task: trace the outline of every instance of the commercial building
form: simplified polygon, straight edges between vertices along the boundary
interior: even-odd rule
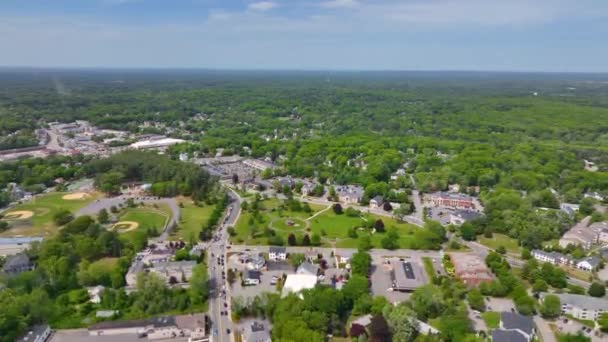
[[[314,275],[302,274],[288,274],[283,287],[282,294],[283,297],[288,295],[290,293],[295,293],[297,294],[306,289],[314,288],[317,283],[318,278]]]
[[[181,139],[170,138],[162,137],[155,137],[157,138],[152,138],[144,140],[141,140],[130,145],[131,148],[136,149],[163,149],[173,145],[185,142],[185,140]]]
[[[416,263],[402,260],[398,258],[392,258],[388,260],[388,262],[392,268],[391,273],[392,286],[393,290],[402,291],[411,291],[425,284],[425,279],[421,267]]]
[[[44,324],[45,325],[39,325],[33,326],[25,333],[15,341],[20,342],[46,342],[51,334],[52,331],[48,325]]]
[[[555,296],[559,297],[561,304],[562,314],[570,315],[578,319],[587,320],[597,320],[602,313],[608,312],[608,300],[603,298],[589,297],[589,296],[573,294],[554,293]],[[542,293],[541,296],[542,300],[548,293]]]
[[[476,286],[483,282],[490,283],[493,278],[484,261],[481,260],[477,255],[470,253],[451,253],[450,256],[451,260],[454,265],[455,275],[463,281],[468,286]]]
[[[199,340],[206,340],[203,338],[207,335],[205,330],[206,324],[204,314],[191,314],[193,315],[169,316],[165,316],[141,320],[119,321],[109,321],[93,324],[88,329],[90,336],[124,335],[130,334],[148,338],[148,340],[158,340],[169,339],[179,337],[184,338],[188,337]]]
[[[442,192],[435,192],[437,193],[428,194],[423,197],[426,203],[431,203],[435,206],[457,209],[476,209],[474,198],[468,195],[460,193]]]
[[[562,236],[559,241],[559,245],[563,248],[565,248],[569,245],[581,246],[585,249],[590,249],[591,247],[599,242],[600,232],[601,231],[600,226],[591,224],[593,225],[587,226],[590,218],[586,218],[572,228]]]

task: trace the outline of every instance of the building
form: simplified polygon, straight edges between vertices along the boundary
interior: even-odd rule
[[[425,284],[425,279],[421,269],[418,264],[407,261],[404,261],[398,258],[389,258],[389,263],[392,267],[391,274],[392,286],[393,290],[402,291],[411,291]]]
[[[244,272],[244,277],[243,281],[245,285],[259,285],[261,281],[261,273],[258,271],[252,270],[248,270]]]
[[[243,161],[243,165],[244,164],[252,168],[262,171],[264,171],[268,169],[274,169],[278,167],[274,164],[270,162],[264,160],[256,159],[247,159]]]
[[[9,276],[15,276],[23,272],[30,271],[34,269],[34,265],[33,265],[26,253],[21,253],[7,257],[2,270],[3,273]]]
[[[591,256],[582,259],[576,262],[576,268],[586,271],[591,272],[596,270],[599,268],[601,261],[599,257],[595,256]]]
[[[360,186],[354,185],[348,185],[344,186],[336,186],[335,190],[338,196],[340,202],[347,204],[357,204],[361,202],[364,193],[364,189]]]
[[[463,281],[468,286],[476,286],[483,282],[487,283],[491,282],[493,278],[484,261],[481,260],[477,255],[470,253],[451,253],[450,256],[451,260],[454,265],[455,275]]]
[[[158,275],[162,278],[168,283],[185,283],[191,278],[194,266],[198,263],[195,261],[173,261],[171,262],[164,262],[158,263],[149,268],[149,271]]]
[[[317,276],[305,274],[288,274],[283,287],[282,294],[283,297],[288,295],[289,293],[293,293],[297,294],[304,290],[314,288],[318,280]]]
[[[450,213],[450,224],[454,225],[459,226],[465,223],[465,222],[473,220],[478,218],[482,216],[481,214],[475,211],[469,210],[458,209],[451,212]]]
[[[255,270],[260,270],[264,268],[266,264],[266,262],[265,258],[261,255],[256,254],[251,256],[247,259],[247,265],[248,269]]]
[[[572,263],[572,260],[568,256],[561,253],[555,252],[546,252],[542,250],[534,249],[531,254],[534,258],[542,262],[548,262],[554,265],[563,264],[568,265]]]
[[[400,168],[392,174],[391,175],[390,179],[393,180],[393,181],[398,179],[398,178],[406,175],[406,173],[405,169],[401,168]]]
[[[181,139],[170,138],[162,137],[153,137],[148,139],[138,141],[129,145],[130,148],[137,149],[164,149],[172,145],[173,145],[185,142],[185,140]]]
[[[271,342],[271,338],[269,333],[266,329],[264,324],[255,320],[251,325],[250,324],[243,333],[243,342]]]
[[[270,248],[269,246],[269,260],[273,261],[286,260],[287,258],[286,248],[284,247],[271,246]]]
[[[92,303],[97,304],[101,303],[101,299],[100,297],[101,293],[105,288],[104,286],[100,285],[92,287],[87,287],[87,292],[89,296],[89,301]]]
[[[605,221],[601,222],[597,222],[590,225],[589,228],[597,232],[598,232],[598,242],[601,244],[608,244],[608,221]]]
[[[48,325],[44,324],[45,325],[39,325],[33,326],[25,333],[15,341],[20,342],[46,342],[51,334],[52,331]]]
[[[602,201],[604,200],[604,196],[601,194],[597,192],[593,192],[591,193],[585,193],[584,196],[586,198],[591,198],[601,202]]]
[[[424,195],[424,202],[431,203],[435,206],[456,209],[476,209],[474,198],[468,195],[460,193],[440,192]]]
[[[169,339],[179,337],[184,338],[188,337],[198,340],[203,340],[206,335],[205,325],[206,325],[204,314],[190,314],[192,315],[170,316],[164,316],[148,319],[124,321],[107,321],[94,324],[88,327],[89,336],[106,336],[130,334],[142,337],[147,336],[148,340],[158,340]]]
[[[371,199],[369,204],[372,209],[382,208],[384,201],[383,197],[378,195]]]
[[[513,312],[502,312],[501,315],[500,324],[499,328],[494,330],[492,337],[492,342],[507,342],[522,341],[528,342],[533,340],[536,334],[535,326],[532,317],[526,316]]]
[[[560,210],[566,213],[570,216],[574,216],[579,210],[579,207],[581,207],[577,204],[565,203],[561,203],[560,206]]]
[[[589,297],[589,296],[573,294],[555,293],[555,294],[560,300],[562,308],[562,314],[570,315],[577,319],[588,320],[597,320],[602,313],[608,312],[608,300],[603,298]],[[544,298],[548,293],[543,293],[540,298]]]
[[[311,275],[318,276],[320,272],[320,270],[318,266],[309,262],[306,261],[301,264],[297,267],[296,274],[306,274]]]
[[[590,249],[593,245],[598,243],[599,239],[599,231],[598,231],[590,226],[588,228],[586,225],[586,219],[580,223],[576,225],[567,232],[562,236],[559,241],[559,245],[563,248],[565,248],[569,245],[573,245],[577,246],[579,245],[585,249]]]

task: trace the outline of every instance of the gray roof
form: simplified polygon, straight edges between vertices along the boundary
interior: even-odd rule
[[[381,204],[382,202],[383,204],[383,197],[379,195],[377,196],[376,196],[373,198],[371,199]]]
[[[113,329],[132,328],[152,326],[156,328],[165,327],[176,326],[175,317],[173,316],[163,316],[147,319],[120,321],[107,321],[94,324],[89,326],[88,330],[104,330]]]
[[[462,219],[466,221],[472,220],[478,218],[482,216],[481,214],[475,211],[469,210],[454,210],[453,215]]]
[[[249,270],[246,273],[246,279],[255,279],[260,280],[261,274],[259,271]]]
[[[536,249],[532,251],[533,256],[534,255],[539,254],[549,258],[560,259],[564,258],[568,259],[570,258],[566,255],[558,252],[548,252],[538,249]]]
[[[245,339],[246,342],[263,342],[270,341],[271,339],[269,334],[266,330],[263,324],[259,322],[253,322],[250,327],[249,331],[245,333],[246,338]]]
[[[559,294],[557,293],[553,295],[559,297],[562,305],[566,304],[569,305],[590,310],[604,310],[608,311],[608,299],[599,298],[582,295],[572,294]],[[543,297],[548,294],[544,293],[540,295]]]
[[[26,267],[29,267],[31,264],[29,257],[24,253],[20,253],[15,255],[14,255],[7,258],[3,268],[5,271],[9,271]]]
[[[269,248],[269,252],[272,253],[278,254],[281,253],[286,253],[286,248],[284,247],[272,246],[270,247]]]
[[[502,312],[501,317],[502,327],[509,330],[514,329],[518,329],[531,335],[534,329],[534,324],[532,318],[527,316],[522,315],[517,313],[509,312]]]
[[[510,330],[495,329],[492,333],[492,341],[495,342],[528,342],[528,341],[525,336],[520,333],[516,331]]]
[[[587,262],[594,268],[598,267],[600,263],[600,261],[599,257],[595,256],[591,256],[580,260],[576,263],[579,263],[585,261]]]
[[[37,339],[39,337],[45,334],[45,332],[49,329],[49,325],[35,325],[28,329],[28,331],[19,338],[18,337],[17,342],[22,342],[33,341]]]
[[[319,270],[319,267],[311,263],[307,262],[303,262],[299,267],[298,266],[297,273],[306,273],[314,275],[317,275]]]

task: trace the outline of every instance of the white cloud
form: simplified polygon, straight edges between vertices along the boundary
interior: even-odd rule
[[[359,2],[356,0],[330,0],[332,1],[328,1],[321,3],[321,6],[327,8],[353,8],[358,6]]]
[[[248,7],[249,10],[258,11],[267,11],[272,9],[278,6],[278,4],[274,2],[266,1],[263,1],[259,2],[251,3]]]

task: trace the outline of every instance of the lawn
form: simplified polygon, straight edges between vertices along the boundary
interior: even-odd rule
[[[519,256],[521,253],[521,248],[518,244],[518,241],[505,235],[494,233],[492,238],[487,238],[483,236],[478,237],[481,244],[493,249],[497,249],[500,246],[504,246],[508,253],[516,254]]]
[[[496,312],[489,311],[487,312],[482,312],[481,316],[485,323],[489,330],[490,329],[497,329],[500,323],[500,313]]]
[[[69,193],[63,192],[55,192],[38,196],[26,203],[12,207],[4,213],[15,211],[30,211],[34,214],[32,218],[20,223],[15,223],[12,228],[0,234],[0,236],[52,236],[58,231],[58,227],[53,223],[53,217],[60,209],[66,209],[74,213],[102,195],[95,193],[85,199],[69,200],[65,200],[61,197]]]
[[[214,205],[205,205],[200,207],[195,205],[193,201],[189,199],[183,199],[179,202],[184,206],[180,209],[180,220],[178,225],[178,229],[173,231],[171,238],[174,239],[181,239],[188,242],[192,241],[194,242],[198,241],[198,237],[203,225],[209,218],[215,207]]]
[[[431,281],[433,284],[437,276],[436,272],[433,265],[432,260],[428,257],[422,257],[423,264],[428,277],[432,280]]]
[[[159,205],[156,207],[149,206],[130,208],[126,208],[119,214],[118,223],[122,221],[129,221],[138,223],[137,229],[120,234],[121,238],[132,242],[137,235],[141,233],[146,233],[150,229],[155,229],[158,234],[161,233],[166,223],[171,218],[171,212],[167,205]]]

